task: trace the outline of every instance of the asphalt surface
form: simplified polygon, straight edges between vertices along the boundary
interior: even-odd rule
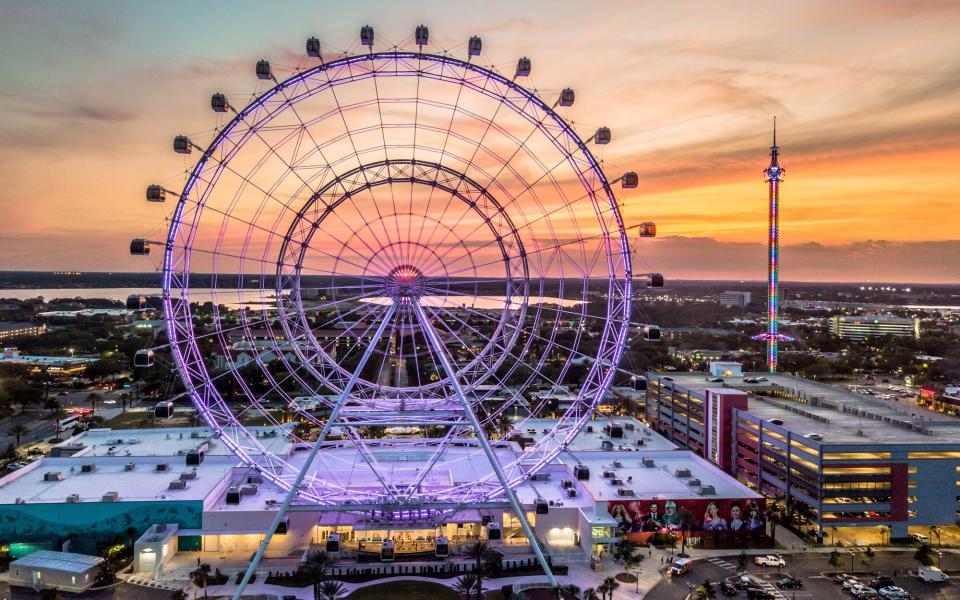
[[[92,591],[81,594],[74,594],[61,592],[61,597],[65,600],[73,599],[96,600],[169,600],[172,594],[170,590],[157,589],[134,585],[126,583],[122,583],[114,587],[103,590]],[[11,587],[5,583],[0,583],[0,600],[35,600],[40,594],[29,588],[17,587]]]
[[[821,575],[826,572],[849,571],[849,559],[844,561],[845,566],[837,568],[828,564],[829,555],[824,552],[784,556],[787,566],[780,571],[803,580],[803,588],[795,590],[779,590],[774,593],[775,597],[784,600],[849,600],[853,597],[834,580]],[[683,576],[664,580],[652,589],[645,597],[652,600],[683,600],[693,587],[700,585],[706,578],[716,584],[735,573],[738,560],[737,555],[696,560],[692,571]],[[960,578],[954,577],[948,584],[936,584],[926,583],[912,576],[895,576],[896,585],[906,590],[919,600],[957,600],[960,596]],[[918,563],[914,561],[911,552],[878,552],[869,568],[855,561],[856,575],[865,582],[877,574],[892,575],[894,569],[916,570]],[[747,571],[763,584],[764,588],[774,592],[773,585],[778,577],[776,568],[754,566],[751,556]],[[944,553],[942,566],[947,570],[960,568],[960,557]],[[746,593],[741,590],[735,598],[746,600]],[[724,598],[717,585],[717,599]]]

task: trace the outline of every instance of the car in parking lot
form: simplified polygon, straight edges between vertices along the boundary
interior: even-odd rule
[[[725,580],[720,583],[719,587],[721,592],[725,596],[735,596],[738,594],[738,590],[735,584],[728,580]]]
[[[878,595],[885,600],[911,600],[912,596],[900,587],[891,585],[878,589]]]
[[[863,584],[859,583],[853,585],[849,590],[852,596],[860,600],[873,600],[880,597],[878,593],[875,589]]]
[[[764,566],[782,567],[786,566],[785,560],[779,555],[761,555],[755,557],[755,565]]]
[[[843,589],[848,590],[854,586],[860,584],[859,578],[855,576],[846,574],[840,574],[838,577],[838,582],[842,584]]]
[[[909,539],[914,542],[922,544],[929,544],[930,540],[928,536],[923,534],[917,533],[909,533]]]
[[[761,588],[755,587],[751,587],[746,589],[747,597],[750,600],[775,600],[775,596],[768,591]]]
[[[892,577],[886,576],[879,576],[869,581],[868,585],[873,588],[879,590],[886,587],[895,586],[895,582]]]
[[[777,580],[776,585],[778,588],[785,589],[799,588],[803,586],[803,582],[799,579],[788,575],[786,575]]]

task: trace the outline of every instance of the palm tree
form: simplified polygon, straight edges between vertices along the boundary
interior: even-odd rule
[[[607,588],[609,595],[610,599],[612,600],[613,596],[613,592],[617,590],[620,586],[620,583],[613,577],[605,577],[603,584]]]
[[[594,588],[588,588],[584,590],[581,596],[581,600],[600,600],[600,597],[597,592]]]
[[[936,525],[932,525],[929,529],[931,535],[935,535],[937,539],[938,546],[941,546],[941,534],[942,532],[940,527]]]
[[[326,569],[329,565],[330,559],[328,555],[325,551],[317,550],[312,550],[307,555],[305,561],[301,564],[300,569],[307,579],[312,583],[315,600],[321,600],[322,596],[321,591],[321,585],[324,581],[326,576]]]
[[[96,411],[96,403],[103,398],[97,392],[92,392],[87,395],[87,400],[91,401],[91,406],[94,416]]]
[[[606,581],[603,581],[597,588],[597,592],[599,592],[600,600],[605,600],[608,593],[612,593],[612,591],[608,585]]]
[[[680,557],[685,556],[685,545],[688,534],[695,521],[695,517],[692,512],[685,508],[679,508],[676,513],[681,525],[681,548]]]
[[[466,555],[475,561],[475,568],[474,572],[476,576],[475,584],[477,591],[477,599],[482,598],[482,587],[484,577],[492,570],[494,570],[494,564],[496,560],[495,554],[486,542],[478,541],[470,544],[466,548]]]
[[[343,583],[336,581],[325,581],[321,587],[321,592],[323,600],[339,600],[344,597],[346,591]]]
[[[581,591],[580,587],[574,584],[567,584],[562,586],[562,590],[566,592],[575,598],[579,596]]]
[[[25,425],[21,424],[17,424],[8,429],[8,434],[15,436],[16,442],[16,447],[19,448],[20,444],[21,436],[29,431],[29,430]]]
[[[476,576],[472,573],[466,573],[457,579],[453,587],[454,591],[461,595],[466,600],[470,600],[471,596],[471,592],[476,585]]]

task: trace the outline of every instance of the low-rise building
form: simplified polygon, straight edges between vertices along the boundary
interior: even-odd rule
[[[751,303],[751,292],[743,291],[725,291],[718,295],[718,300],[721,305],[733,307],[745,307]]]
[[[40,335],[46,331],[46,326],[43,324],[38,324],[19,322],[2,322],[0,325],[0,341],[21,336],[27,336]]]
[[[8,574],[8,581],[11,586],[30,587],[37,590],[53,589],[76,593],[86,592],[95,582],[100,565],[104,562],[103,558],[76,553],[45,550],[41,550],[15,560],[10,563]]]
[[[830,332],[839,337],[856,341],[861,341],[869,337],[877,337],[890,336],[919,338],[919,319],[913,317],[907,318],[884,315],[862,315],[860,316],[835,316],[830,318]]]

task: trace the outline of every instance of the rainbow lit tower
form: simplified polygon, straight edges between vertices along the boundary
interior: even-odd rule
[[[785,170],[779,163],[779,148],[776,141],[776,117],[774,117],[773,136],[773,143],[770,149],[771,163],[764,171],[765,180],[769,185],[768,280],[768,331],[753,338],[760,340],[766,340],[768,348],[767,355],[768,370],[776,373],[778,362],[778,345],[780,341],[789,341],[793,339],[779,333],[779,322],[778,318],[779,306],[779,189]]]

